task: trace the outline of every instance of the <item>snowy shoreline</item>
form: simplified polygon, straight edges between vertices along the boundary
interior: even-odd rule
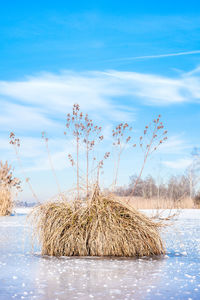
[[[162,217],[166,217],[170,215],[177,214],[176,218],[181,219],[200,219],[200,209],[159,209],[141,209],[139,210],[149,216],[155,215],[155,214],[159,213]],[[22,214],[29,214],[34,207],[17,207],[13,209],[13,213],[17,215]]]

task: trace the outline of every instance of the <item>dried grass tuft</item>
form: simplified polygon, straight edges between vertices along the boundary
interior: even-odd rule
[[[136,210],[131,206],[122,202],[118,199],[116,199],[111,196],[103,196],[96,190],[89,201],[77,207],[74,203],[60,202],[46,203],[39,206],[34,209],[31,215],[32,222],[35,226],[35,233],[38,237],[42,248],[42,255],[59,256],[112,256],[139,257],[165,254],[165,251],[159,233],[159,229],[163,224],[154,222],[149,218]]]
[[[7,160],[4,164],[1,160],[0,163],[0,216],[3,216],[10,215],[12,212],[13,205],[12,192],[13,189],[20,190],[21,186],[21,183],[19,179],[13,176],[12,169],[10,165],[9,167]]]
[[[6,188],[0,188],[0,216],[6,216],[11,214],[12,212],[13,206],[13,202],[11,196],[11,192]]]

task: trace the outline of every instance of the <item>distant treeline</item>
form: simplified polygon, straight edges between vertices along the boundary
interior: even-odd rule
[[[33,207],[37,204],[35,202],[31,202],[21,201],[15,201],[15,206],[20,207]]]
[[[159,183],[150,175],[143,179],[140,178],[133,193],[132,192],[137,178],[136,174],[130,177],[130,184],[126,187],[116,187],[115,193],[119,196],[129,196],[131,195],[135,197],[151,198],[155,198],[170,199],[174,201],[178,201],[182,198],[188,197],[197,199],[199,196],[199,192],[195,191],[191,176],[187,175],[176,176],[172,176],[164,183]]]

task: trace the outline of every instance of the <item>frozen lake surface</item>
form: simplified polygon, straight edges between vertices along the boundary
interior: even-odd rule
[[[35,249],[37,254],[33,254],[30,237],[30,230],[26,221],[25,210],[20,210],[16,216],[4,217],[0,217],[0,300],[19,299],[36,299],[40,300],[73,299],[92,299],[96,300],[119,299],[178,299],[182,300],[187,299],[200,299],[200,210],[185,210],[173,221],[171,226],[163,229],[162,236],[167,248],[167,255],[161,258],[125,259],[103,258],[59,258],[41,257],[39,254],[39,249]]]

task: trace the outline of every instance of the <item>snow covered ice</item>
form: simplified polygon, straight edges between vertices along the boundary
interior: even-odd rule
[[[200,210],[183,210],[177,219],[170,222],[170,226],[163,229],[162,236],[167,248],[167,255],[161,258],[126,259],[106,258],[69,258],[63,257],[59,258],[41,257],[39,253],[39,249],[35,249],[33,254],[30,233],[30,229],[26,220],[26,211],[20,210],[16,216],[4,217],[0,218],[0,300],[19,299],[36,299],[40,300],[73,299],[118,299],[182,299],[200,299]]]

